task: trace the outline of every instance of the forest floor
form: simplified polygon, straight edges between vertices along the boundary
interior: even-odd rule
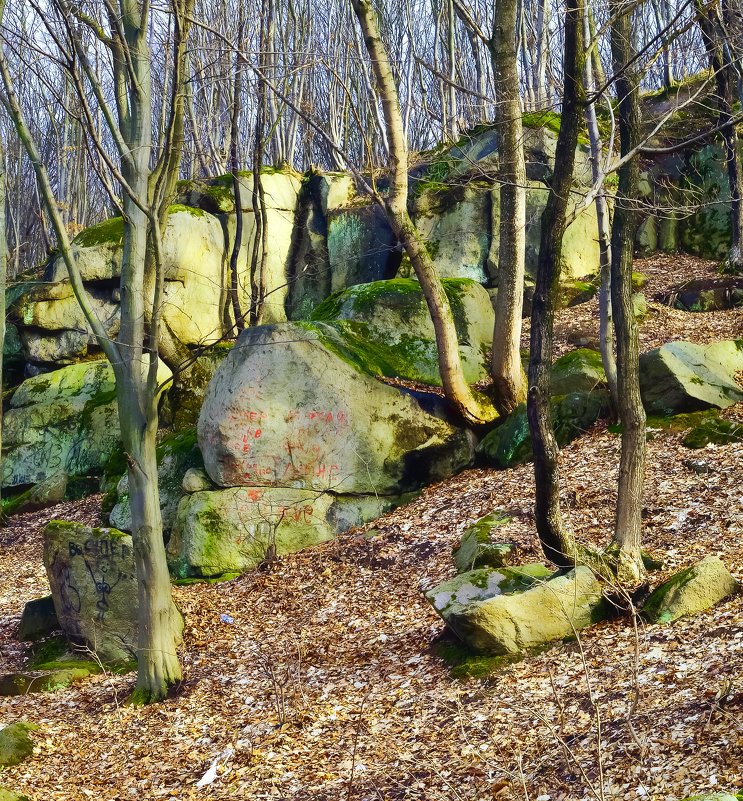
[[[468,524],[499,507],[514,515],[502,535],[518,544],[521,562],[541,558],[532,521],[533,476],[531,464],[506,471],[472,469],[425,490],[419,499],[372,524],[319,547],[280,559],[269,572],[255,571],[228,582],[174,588],[187,623],[181,652],[185,681],[171,700],[145,709],[125,706],[134,676],[97,675],[56,693],[0,699],[0,724],[26,719],[39,725],[33,757],[0,775],[0,783],[39,801],[91,799],[265,799],[417,801],[679,799],[693,793],[743,788],[743,596],[671,625],[645,625],[626,616],[586,629],[578,639],[481,677],[461,678],[442,655],[456,650],[420,591],[455,574],[450,551]],[[678,433],[657,431],[649,441],[644,517],[646,547],[666,562],[662,573],[650,574],[653,584],[708,554],[718,554],[740,580],[743,576],[743,443],[687,450]],[[13,638],[24,601],[49,593],[42,562],[41,529],[52,517],[98,523],[99,497],[18,517],[0,533],[0,671],[20,669],[28,649]],[[601,423],[561,452],[564,510],[582,541],[607,543],[612,525],[620,439]],[[641,336],[643,350],[682,337],[702,342],[743,336],[743,312],[682,313],[652,303]],[[712,274],[711,264],[681,257],[663,257],[637,263],[649,276],[648,298],[681,279]],[[575,332],[596,331],[596,301],[560,313],[556,331],[561,352]],[[200,789],[195,785],[218,759],[215,780]],[[705,473],[689,467],[689,460],[703,461]],[[724,415],[743,419],[740,405]]]

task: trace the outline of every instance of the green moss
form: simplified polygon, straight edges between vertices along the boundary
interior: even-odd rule
[[[73,241],[73,244],[83,247],[91,247],[102,244],[107,244],[118,246],[123,245],[124,229],[123,217],[117,216],[85,229],[78,234]]]
[[[544,128],[559,136],[561,125],[561,114],[550,110],[530,112],[522,113],[522,126],[531,129],[537,129]],[[578,133],[578,143],[585,146],[590,144],[587,134],[583,131]]]
[[[642,290],[647,284],[649,280],[648,276],[644,273],[637,271],[632,271],[632,288],[633,292],[638,292]]]
[[[168,209],[168,213],[171,214],[182,212],[184,212],[196,217],[203,217],[205,214],[204,210],[199,208],[182,204],[173,204]]]
[[[688,432],[682,441],[683,446],[693,449],[705,448],[708,444],[722,445],[743,442],[743,422],[737,422],[722,418],[717,415],[710,415]]]
[[[196,427],[192,427],[169,435],[161,441],[156,450],[157,463],[160,464],[166,455],[189,455],[196,448],[198,448],[198,440]]]
[[[227,572],[217,576],[203,577],[194,577],[176,578],[171,583],[175,586],[189,586],[195,584],[217,584],[233,580],[241,575],[239,572]]]

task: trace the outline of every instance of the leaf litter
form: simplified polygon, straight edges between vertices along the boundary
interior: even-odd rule
[[[479,678],[457,679],[439,653],[449,641],[441,621],[422,599],[422,591],[454,574],[451,550],[469,523],[498,508],[507,509],[512,519],[497,535],[517,544],[519,562],[542,559],[532,521],[533,476],[531,464],[504,471],[473,469],[426,489],[417,501],[334,541],[278,560],[269,572],[256,571],[221,584],[174,587],[174,595],[187,620],[181,650],[185,680],[171,699],[146,709],[125,706],[134,676],[98,675],[56,693],[0,699],[0,724],[26,719],[39,725],[33,758],[0,774],[0,783],[39,801],[147,799],[262,799],[428,801],[630,799],[671,800],[706,791],[736,791],[743,783],[743,597],[739,596],[697,616],[659,627],[636,623],[626,615],[585,630],[579,638]],[[665,562],[661,573],[650,574],[653,585],[707,554],[718,554],[739,580],[743,575],[743,442],[690,451],[681,444],[683,433],[659,431],[650,439],[643,517],[645,547]],[[3,672],[20,669],[29,649],[13,636],[25,601],[49,593],[41,558],[41,529],[54,517],[97,524],[101,497],[95,497],[16,517],[0,533],[0,664]],[[582,541],[607,544],[612,526],[620,439],[602,422],[561,452],[563,510]],[[645,350],[674,337],[703,342],[742,335],[741,312],[683,313],[652,303],[640,337]],[[685,257],[659,257],[636,265],[650,276],[648,298],[680,280],[712,274],[712,264]],[[597,332],[595,300],[557,315],[557,353],[570,349],[569,338],[578,327]],[[703,473],[688,467],[690,455],[705,462]],[[741,405],[723,413],[732,419],[743,419]]]

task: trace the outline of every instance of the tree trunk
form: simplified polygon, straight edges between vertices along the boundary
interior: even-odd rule
[[[611,300],[611,226],[609,208],[606,192],[603,183],[596,195],[595,202],[597,218],[597,232],[600,256],[599,325],[602,362],[607,379],[613,408],[616,412],[619,402],[617,384],[617,371],[614,347],[613,324]],[[596,183],[602,178],[601,161],[603,157],[603,146],[596,111],[596,100],[593,96],[596,89],[596,78],[593,67],[595,47],[591,47],[591,52],[586,55],[584,66],[585,90],[592,99],[585,107],[585,116],[591,151],[592,182]],[[586,43],[590,43],[593,37],[589,10],[586,6],[583,17],[583,36]]]
[[[136,0],[121,0],[122,22],[128,58],[126,64],[119,61],[114,65],[117,72],[129,75],[128,111],[121,125],[123,137],[129,149],[129,157],[122,163],[122,172],[130,191],[124,195],[124,237],[121,274],[121,360],[113,364],[117,385],[117,396],[123,447],[129,464],[130,504],[139,598],[138,671],[137,686],[133,700],[148,703],[165,697],[168,688],[180,678],[180,667],[176,653],[180,632],[174,624],[179,615],[172,601],[159,506],[156,460],[157,405],[156,383],[151,379],[157,368],[157,310],[150,314],[150,309],[155,309],[158,280],[152,280],[145,274],[148,265],[162,271],[164,265],[148,257],[148,238],[151,245],[160,232],[149,231],[149,221],[144,209],[150,206],[150,176],[152,99],[150,77],[151,60],[147,38],[147,23]],[[151,327],[149,341],[156,346],[145,351],[145,321],[148,317]]]
[[[552,426],[550,406],[550,371],[552,362],[554,317],[558,297],[562,246],[573,174],[581,112],[582,89],[581,76],[583,57],[582,34],[583,0],[568,4],[565,12],[564,47],[564,87],[561,124],[555,156],[555,168],[547,203],[541,219],[541,237],[531,324],[529,383],[527,410],[533,450],[536,489],[535,508],[536,527],[546,556],[561,567],[575,562],[576,548],[572,534],[566,527],[562,518],[559,496],[560,484],[558,448]]]
[[[182,619],[172,600],[169,575],[163,543],[162,524],[159,499],[156,454],[157,418],[157,398],[146,399],[145,376],[133,376],[119,388],[118,397],[119,416],[122,423],[122,438],[129,465],[128,471],[134,552],[138,591],[139,615],[137,688],[131,699],[133,703],[150,703],[166,697],[169,689],[181,679],[181,670],[176,651],[182,633]]]
[[[230,294],[234,320],[234,327],[238,335],[244,328],[244,322],[240,304],[238,261],[242,243],[243,222],[241,192],[239,176],[239,156],[238,152],[239,132],[239,119],[241,107],[242,79],[242,60],[240,51],[243,43],[243,6],[240,5],[240,18],[238,26],[238,51],[236,57],[235,74],[233,86],[233,100],[231,114],[231,127],[230,156],[236,225],[234,242],[231,250],[229,267],[230,273]]]
[[[499,133],[500,187],[500,214],[498,268],[498,292],[496,302],[491,368],[494,387],[494,404],[501,414],[510,414],[527,396],[520,355],[525,264],[526,225],[526,178],[517,57],[517,32],[518,0],[496,0],[494,12],[495,23],[490,44],[498,102],[497,120]]]
[[[4,391],[3,368],[3,355],[6,332],[6,304],[5,300],[7,275],[8,255],[6,225],[6,173],[5,152],[1,138],[0,141],[0,399]],[[0,401],[0,453],[2,449],[3,420],[2,415],[2,405]],[[4,0],[0,0],[0,23],[2,22],[4,7]],[[0,499],[2,489],[0,483]]]
[[[645,414],[640,394],[638,331],[632,305],[632,271],[634,243],[638,222],[637,204],[638,200],[639,162],[636,155],[620,168],[617,198],[612,230],[611,283],[617,354],[619,418],[622,427],[621,448],[614,540],[618,549],[617,574],[620,581],[635,582],[644,572],[641,556],[642,501],[646,449]],[[633,58],[631,10],[622,10],[620,3],[612,2],[612,9],[615,19],[611,31],[611,44],[618,95],[621,154],[625,155],[634,149],[640,142],[639,81]]]
[[[485,396],[475,394],[464,378],[456,329],[449,302],[430,256],[407,211],[408,187],[408,155],[397,91],[388,55],[380,37],[375,13],[370,0],[352,0],[352,5],[363,32],[366,47],[373,69],[382,106],[392,165],[392,175],[388,197],[382,202],[392,229],[408,255],[428,306],[435,331],[441,378],[446,398],[460,416],[468,423],[477,425],[492,421],[498,414]]]

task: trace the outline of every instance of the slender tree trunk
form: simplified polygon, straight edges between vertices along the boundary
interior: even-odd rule
[[[618,396],[616,359],[614,349],[613,322],[611,300],[611,226],[609,208],[606,192],[602,184],[596,196],[595,201],[600,259],[600,278],[599,301],[600,320],[599,324],[601,357],[614,410],[618,409],[619,400]],[[593,67],[595,46],[585,58],[584,69],[586,93],[593,99],[585,106],[585,116],[591,151],[592,182],[596,183],[600,180],[602,171],[603,146],[596,113],[596,98],[592,97],[596,88],[596,78]],[[592,27],[590,17],[590,10],[586,6],[583,17],[583,33],[585,42],[590,43],[592,39]]]
[[[517,33],[518,0],[495,0],[494,25],[490,45],[498,103],[497,123],[499,132],[500,186],[500,211],[498,273],[498,292],[496,302],[491,368],[494,387],[494,403],[500,414],[508,414],[526,399],[526,389],[520,355],[525,264],[526,229],[526,177],[518,70]]]
[[[533,448],[536,490],[535,519],[537,530],[546,556],[561,567],[574,563],[576,554],[575,542],[562,517],[559,497],[560,483],[558,446],[553,432],[550,407],[550,371],[552,362],[554,317],[559,289],[561,256],[582,108],[582,64],[584,56],[582,37],[583,0],[576,0],[567,4],[564,31],[564,87],[561,124],[555,156],[555,168],[547,203],[541,219],[541,237],[532,314],[527,412]]]
[[[6,300],[5,302],[8,260],[7,234],[6,227],[6,164],[4,143],[0,137],[0,400],[4,391],[3,368],[3,356],[6,331]],[[0,453],[2,449],[3,430],[2,402],[0,402]],[[4,7],[4,0],[0,0],[0,22],[2,22]],[[3,487],[0,483],[0,498]]]
[[[243,43],[243,33],[244,27],[242,4],[240,10],[238,45],[236,59],[231,120],[231,169],[236,222],[235,229],[235,236],[230,256],[230,293],[236,333],[240,332],[245,328],[240,303],[239,291],[238,260],[242,244],[243,222],[240,181],[239,176],[239,121],[241,106],[242,80],[242,62],[241,51]]]
[[[635,156],[620,168],[618,190],[612,230],[611,285],[616,339],[619,417],[622,426],[621,449],[614,538],[619,550],[617,572],[620,581],[634,582],[643,574],[643,565],[641,557],[642,503],[646,449],[645,414],[640,394],[638,330],[632,303],[632,275],[633,251],[638,221],[637,205],[638,199],[639,159]],[[633,59],[631,4],[614,1],[611,10],[615,18],[611,32],[611,43],[619,105],[621,155],[625,155],[634,149],[640,142],[639,80]]]
[[[382,105],[392,165],[392,175],[388,197],[383,202],[390,225],[409,257],[429,309],[435,331],[441,378],[446,397],[455,410],[467,423],[478,424],[489,422],[498,415],[485,396],[476,395],[466,381],[463,372],[456,329],[449,302],[430,256],[408,213],[408,154],[397,92],[387,51],[381,40],[371,0],[351,0],[363,33],[367,51],[372,65]]]
[[[117,396],[123,448],[127,455],[133,542],[138,586],[139,614],[137,690],[133,699],[147,703],[164,698],[172,685],[180,679],[181,670],[176,651],[180,636],[180,617],[172,601],[160,514],[156,457],[157,398],[151,377],[157,366],[158,354],[156,348],[145,351],[145,319],[156,325],[149,312],[155,305],[156,281],[149,280],[145,273],[148,265],[148,238],[160,235],[149,230],[149,221],[143,208],[148,208],[150,199],[150,160],[152,149],[152,110],[150,74],[151,63],[146,26],[137,0],[120,0],[128,64],[117,63],[115,69],[121,74],[134,71],[122,133],[129,148],[129,158],[122,163],[122,173],[131,191],[124,195],[124,238],[121,278],[121,361],[113,364],[117,385]],[[155,331],[150,331],[150,341],[156,343]]]

